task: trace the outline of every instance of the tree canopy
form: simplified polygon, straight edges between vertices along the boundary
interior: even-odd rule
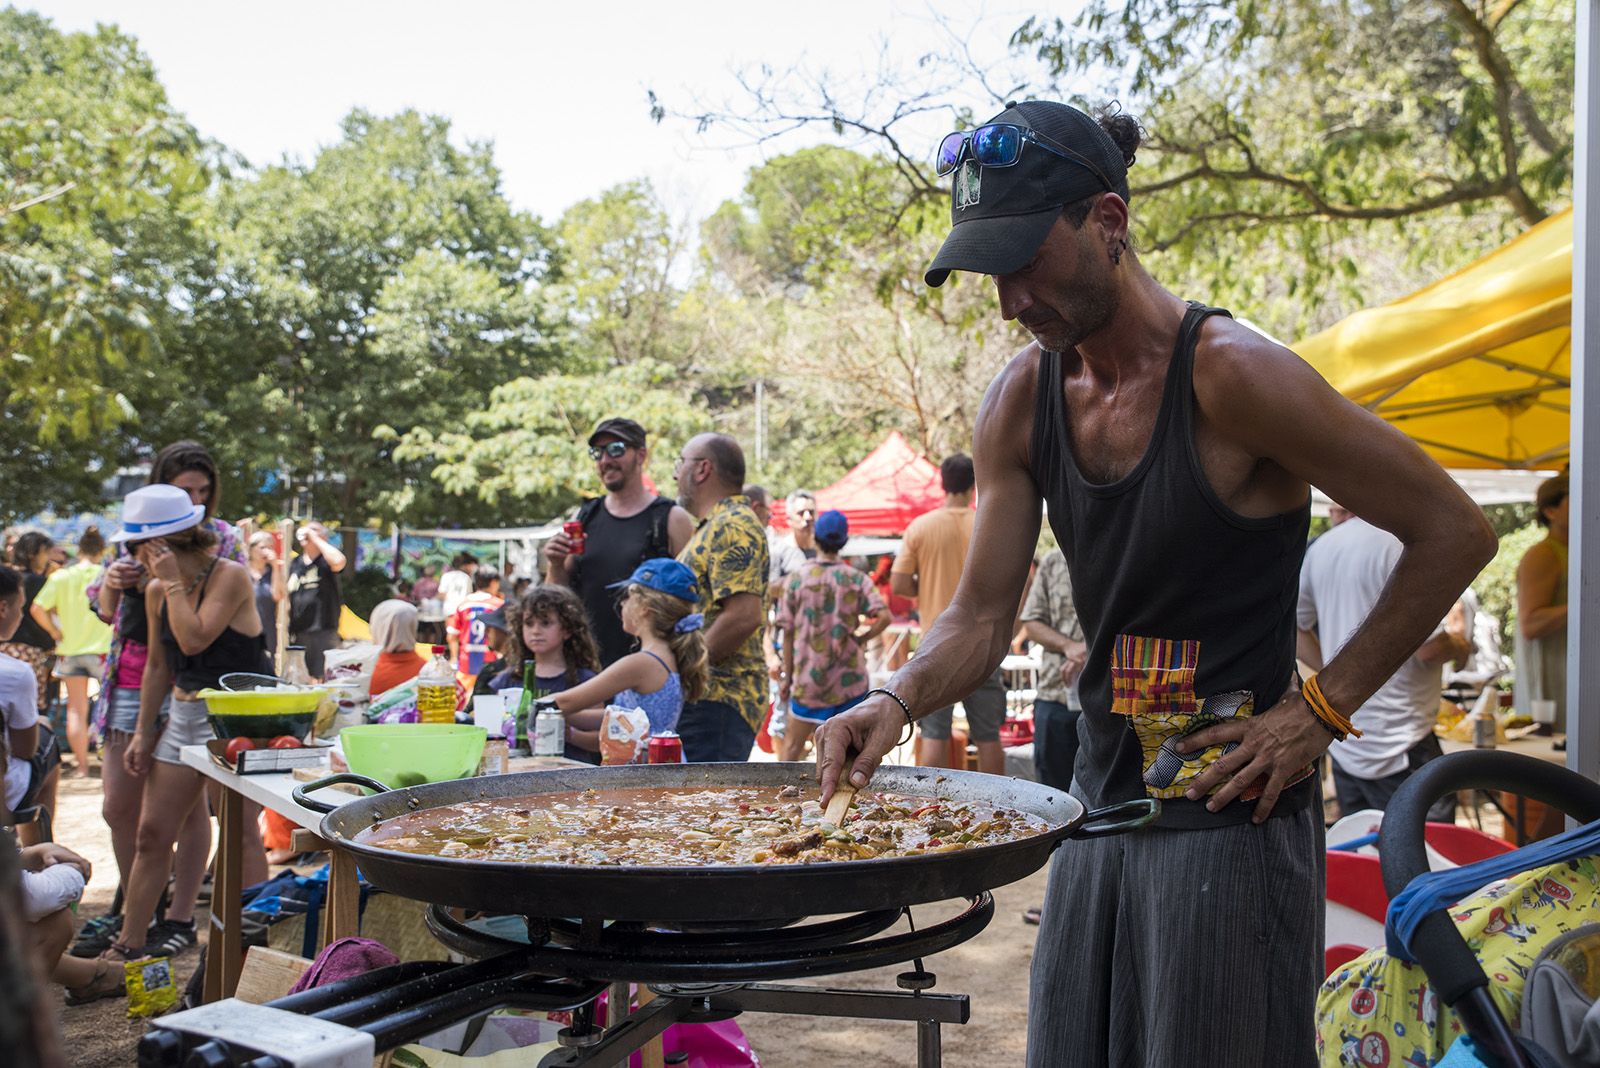
[[[932,172],[930,123],[962,129],[1030,94],[1136,115],[1149,136],[1130,174],[1136,245],[1157,278],[1176,291],[1226,305],[1286,339],[1437,278],[1562,205],[1572,186],[1572,8],[1553,0],[1451,0],[1355,5],[1328,0],[1093,0],[1074,20],[1037,16],[997,37],[1002,57],[982,56],[973,32],[946,22],[950,47],[845,84],[834,76],[764,69],[746,75],[747,98],[715,109],[653,100],[654,115],[761,140],[772,150],[736,196],[697,220],[665,204],[647,177],[596,192],[548,222],[518,210],[504,196],[492,144],[463,141],[441,115],[353,113],[313,158],[256,166],[201,138],[173,107],[138,42],[113,28],[64,35],[39,16],[0,9],[0,519],[98,504],[106,478],[181,436],[206,442],[224,467],[224,511],[282,513],[293,503],[344,524],[480,525],[545,520],[598,490],[583,441],[600,417],[627,413],[652,431],[652,478],[670,493],[671,458],[693,432],[724,429],[744,443],[752,478],[777,491],[832,482],[893,429],[935,458],[969,446],[982,391],[1027,336],[999,319],[986,281],[961,277],[934,291],[920,277],[948,226],[948,188]],[[829,142],[787,150],[782,137],[806,125],[827,131]]]

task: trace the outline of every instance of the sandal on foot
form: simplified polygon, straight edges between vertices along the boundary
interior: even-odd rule
[[[73,1006],[87,1004],[107,997],[122,996],[125,992],[125,974],[121,964],[102,958],[98,963],[95,975],[89,983],[83,986],[66,988],[66,1003]]]
[[[1040,925],[1042,918],[1042,906],[1033,906],[1024,910],[1022,918],[1025,924],[1036,926]]]

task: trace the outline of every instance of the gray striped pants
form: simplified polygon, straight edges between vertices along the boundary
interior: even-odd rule
[[[1234,1068],[1292,1068],[1315,1065],[1315,997],[1322,978],[1325,848],[1320,804],[1315,801],[1299,813],[1272,818],[1260,827],[1249,823],[1206,830],[1151,830],[1103,839],[1064,842],[1054,857],[1032,970],[1027,1063],[1034,1068],[1186,1068],[1220,1064]]]

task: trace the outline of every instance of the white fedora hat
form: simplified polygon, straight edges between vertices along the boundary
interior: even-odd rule
[[[165,483],[138,488],[125,497],[122,516],[122,529],[108,539],[114,543],[145,540],[175,534],[198,525],[204,517],[205,505],[193,505],[187,491]]]

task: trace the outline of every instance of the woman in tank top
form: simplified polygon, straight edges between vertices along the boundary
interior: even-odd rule
[[[1568,476],[1565,472],[1540,484],[1536,497],[1536,521],[1547,530],[1547,537],[1530,547],[1519,563],[1517,574],[1517,618],[1515,624],[1515,708],[1519,714],[1532,718],[1534,700],[1554,701],[1554,731],[1566,732],[1567,596],[1569,519]]]
[[[123,530],[112,539],[127,543],[151,578],[144,592],[149,642],[141,687],[140,709],[134,736],[126,745],[124,759],[128,772],[145,779],[134,860],[125,888],[124,921],[117,940],[102,954],[112,960],[129,960],[148,955],[174,955],[195,944],[192,894],[173,898],[162,924],[151,926],[155,908],[172,866],[172,844],[196,805],[204,805],[204,777],[180,763],[179,748],[212,738],[200,690],[218,686],[222,675],[232,672],[271,673],[249,571],[240,563],[215,557],[216,536],[201,524],[206,510],[176,486],[154,485],[135,490],[124,502]],[[170,710],[165,726],[158,728],[158,714],[170,691]]]
[[[649,718],[652,735],[674,731],[685,700],[694,700],[703,691],[709,668],[702,632],[703,616],[695,611],[697,600],[694,574],[684,565],[669,558],[653,558],[640,564],[629,578],[611,587],[626,589],[620,610],[624,631],[640,641],[640,650],[622,658],[591,679],[548,698],[567,720],[569,741],[581,748],[597,752],[605,705],[644,709]]]

